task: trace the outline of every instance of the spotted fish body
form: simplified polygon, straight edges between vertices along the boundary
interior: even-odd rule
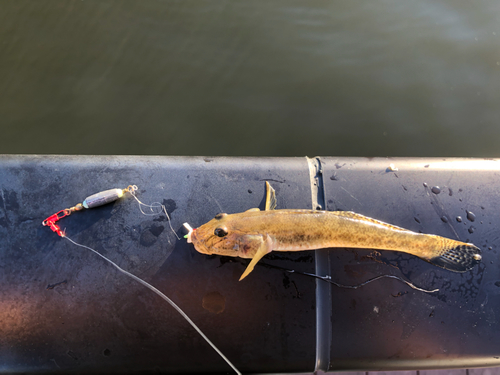
[[[274,191],[268,184],[268,195],[265,212],[254,208],[245,212],[233,214],[220,214],[188,235],[188,241],[193,243],[197,251],[206,254],[215,254],[253,259],[240,280],[247,276],[259,260],[266,254],[272,251],[298,251],[337,247],[348,248],[362,248],[397,251],[412,254],[440,267],[457,272],[465,272],[481,261],[480,249],[473,245],[435,235],[417,233],[352,212],[335,211],[295,210],[284,209],[274,210],[275,202]]]

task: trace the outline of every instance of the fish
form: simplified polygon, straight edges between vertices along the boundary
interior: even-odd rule
[[[276,209],[276,196],[275,191],[267,181],[265,210],[253,208],[243,212],[231,214],[219,213],[212,220],[189,232],[186,236],[188,242],[193,244],[197,251],[204,254],[246,258],[252,259],[241,277],[240,281],[250,274],[261,258],[273,251],[301,251],[328,248],[356,248],[397,251],[414,255],[436,266],[455,272],[466,272],[481,262],[481,250],[475,245],[431,234],[418,233],[350,211],[330,211],[299,209]]]

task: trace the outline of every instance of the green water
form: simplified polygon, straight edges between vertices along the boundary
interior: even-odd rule
[[[458,156],[499,157],[500,131],[500,6],[498,1],[387,1],[365,2],[269,0],[145,1],[32,1],[3,1],[0,10],[0,153],[122,154],[268,156]]]

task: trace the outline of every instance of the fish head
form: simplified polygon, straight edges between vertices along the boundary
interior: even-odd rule
[[[236,215],[229,215],[225,213],[221,213],[216,215],[213,219],[188,234],[188,242],[192,243],[197,251],[201,253],[210,255],[214,254],[218,255],[247,258],[252,258],[264,241],[262,235],[251,233],[244,229],[242,224],[232,217]]]

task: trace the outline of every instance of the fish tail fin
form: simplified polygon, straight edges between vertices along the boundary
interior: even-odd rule
[[[444,248],[440,248],[437,255],[426,259],[432,264],[454,272],[465,272],[471,269],[476,265],[479,264],[482,258],[480,254],[481,250],[476,246],[472,244],[455,241],[449,241],[449,245]]]

